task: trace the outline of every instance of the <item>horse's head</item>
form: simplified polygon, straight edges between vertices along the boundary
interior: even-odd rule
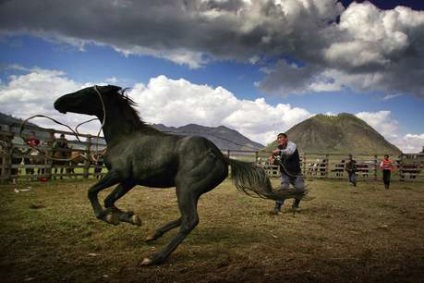
[[[96,86],[85,88],[75,92],[63,95],[55,101],[54,106],[55,109],[62,113],[72,112],[73,113],[92,115],[99,117],[103,116],[103,102],[109,98],[107,97],[123,89],[117,86],[111,85],[107,86]]]

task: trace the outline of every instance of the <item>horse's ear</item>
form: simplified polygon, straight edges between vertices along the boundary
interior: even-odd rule
[[[120,91],[121,94],[124,95],[125,95],[128,90],[130,90],[130,88],[128,87],[126,88],[122,88]]]

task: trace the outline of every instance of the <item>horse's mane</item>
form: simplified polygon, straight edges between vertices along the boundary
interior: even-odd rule
[[[115,98],[113,107],[120,109],[123,116],[120,118],[127,122],[132,124],[134,130],[143,128],[144,129],[151,129],[157,131],[141,119],[139,112],[135,107],[137,105],[135,101],[127,95],[127,91],[131,88],[121,88],[120,90],[115,92]]]

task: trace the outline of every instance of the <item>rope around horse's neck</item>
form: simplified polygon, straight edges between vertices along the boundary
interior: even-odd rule
[[[40,154],[46,158],[50,160],[57,161],[71,161],[73,157],[67,158],[57,158],[49,156],[42,151],[38,148],[26,142],[26,138],[23,137],[23,133],[26,123],[30,120],[36,118],[45,118],[49,119],[57,124],[61,125],[69,129],[75,136],[80,143],[81,143],[79,136],[82,135],[78,132],[78,128],[82,125],[92,121],[96,120],[97,118],[90,119],[81,123],[76,126],[74,130],[69,126],[54,119],[50,117],[45,115],[38,114],[30,117],[24,120],[21,124],[19,134],[23,141],[31,148],[35,150]],[[106,110],[103,98],[96,85],[93,87],[96,92],[101,102],[102,107],[103,111],[103,119],[99,130],[96,136],[96,150],[95,159],[96,165],[100,157],[99,154],[99,142],[100,134],[103,129],[105,123],[106,117]],[[89,159],[83,156],[84,159],[88,160]]]
[[[100,158],[98,146],[99,144],[99,140],[100,134],[104,127],[106,119],[106,109],[104,101],[102,96],[96,85],[93,87],[98,96],[102,106],[103,114],[103,119],[102,119],[100,128],[96,137],[96,147],[95,162],[97,165]]]

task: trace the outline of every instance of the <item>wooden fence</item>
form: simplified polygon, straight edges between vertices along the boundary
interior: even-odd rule
[[[75,178],[100,178],[106,171],[98,157],[98,155],[105,147],[104,141],[101,140],[99,145],[97,137],[83,134],[79,134],[79,139],[84,141],[77,141],[73,133],[64,131],[49,130],[48,135],[53,134],[56,136],[60,134],[65,134],[70,145],[70,149],[54,149],[55,152],[60,151],[66,151],[73,156],[71,157],[59,160],[54,159],[52,155],[53,151],[52,147],[47,144],[47,140],[37,136],[41,142],[36,150],[26,145],[22,139],[17,134],[15,129],[5,128],[9,130],[6,132],[3,128],[0,132],[0,183],[15,182],[20,180],[31,181],[46,181],[54,179]],[[42,136],[46,138],[47,134]]]
[[[329,154],[301,153],[301,167],[303,175],[307,178],[312,178],[347,179],[347,174],[344,169],[344,164],[348,158],[348,154]],[[419,154],[403,154],[399,156],[394,156],[390,158],[395,161],[396,169],[392,174],[392,180],[405,181],[424,181],[424,176],[423,172],[424,166],[424,153]],[[379,165],[384,155],[355,154],[353,157],[357,163],[357,172],[358,180],[382,180],[382,173]],[[272,152],[258,151],[254,152],[240,151],[226,151],[229,157],[235,158],[256,163],[264,168],[270,177],[280,177],[279,167],[276,165],[269,164],[268,159]]]
[[[16,131],[0,131],[0,183],[5,183],[23,180],[44,181],[67,178],[99,178],[108,170],[95,162],[91,157],[106,147],[103,140],[98,141],[94,136],[82,134],[78,136],[86,140],[80,142],[76,140],[73,133],[63,131],[49,130],[49,133],[60,134],[65,134],[68,139],[73,151],[81,157],[78,162],[69,162],[58,165],[49,156],[50,149],[44,140],[38,148],[40,151],[48,154],[39,156],[37,163],[31,162],[30,148],[16,135]],[[347,158],[347,154],[324,154],[302,153],[302,172],[306,178],[321,178],[340,179],[347,178],[344,168],[344,163]],[[393,173],[392,180],[407,181],[424,181],[424,176],[422,172],[424,167],[424,155],[403,155],[393,158],[397,162],[398,169]],[[268,159],[270,152],[260,151],[244,151],[224,150],[223,153],[232,158],[255,163],[263,167],[270,177],[280,177],[278,166],[269,164]],[[356,154],[353,158],[357,161],[358,173],[358,180],[381,180],[381,171],[378,166],[383,155],[374,155]]]

